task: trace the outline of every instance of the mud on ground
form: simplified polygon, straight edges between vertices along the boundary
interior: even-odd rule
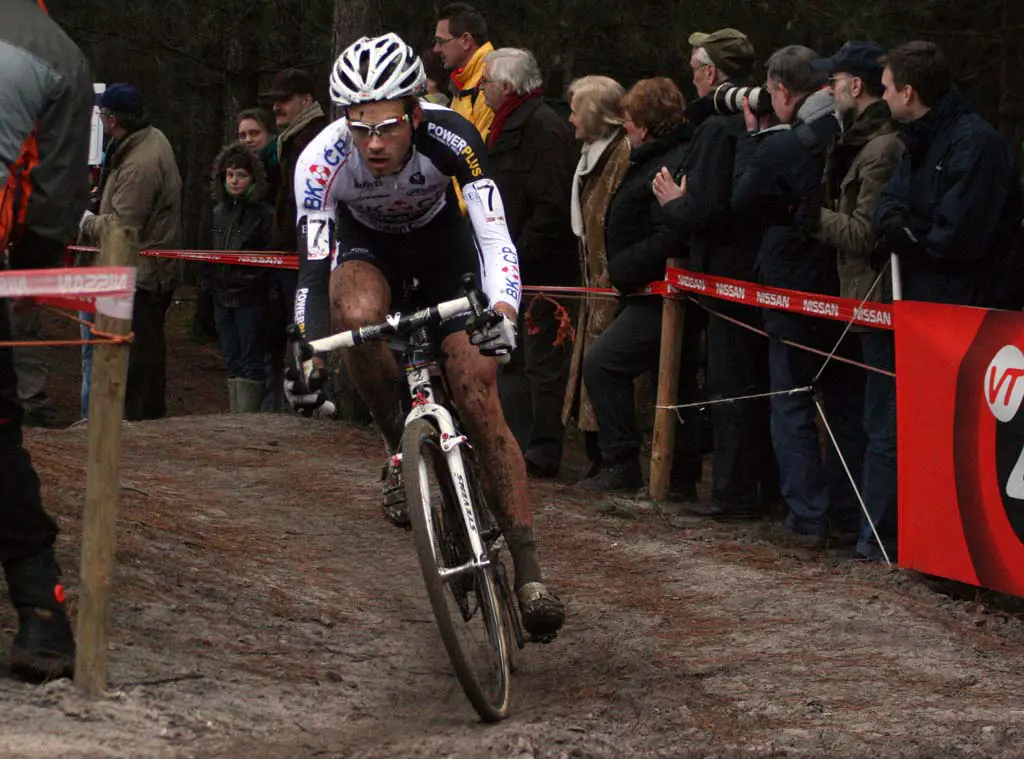
[[[618,501],[623,518],[597,515],[593,498],[580,498],[564,482],[533,484],[542,555],[552,584],[569,604],[568,626],[553,645],[527,647],[513,681],[513,716],[495,727],[480,724],[451,673],[422,586],[410,535],[386,526],[378,511],[379,439],[368,429],[286,416],[205,414],[129,425],[125,430],[118,559],[113,588],[110,697],[87,702],[65,681],[32,688],[0,676],[0,756],[18,757],[384,758],[496,757],[560,759],[598,757],[1019,757],[1024,736],[1024,622],[980,600],[958,601],[932,591],[915,574],[825,557],[809,561],[785,554],[773,541],[776,525],[724,526],[670,515],[642,501]],[[87,429],[29,430],[28,441],[44,484],[46,502],[63,529],[58,548],[75,611]],[[183,386],[212,388],[217,365],[176,375],[171,395],[201,406]],[[4,647],[15,629],[9,604],[0,604]],[[177,334],[181,354],[198,350]]]

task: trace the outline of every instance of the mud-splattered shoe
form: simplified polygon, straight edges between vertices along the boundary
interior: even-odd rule
[[[535,642],[549,642],[554,639],[565,622],[565,605],[540,582],[528,582],[517,590],[517,595],[523,626]]]
[[[409,519],[401,465],[401,454],[395,454],[389,458],[382,471],[382,508],[385,519],[394,526],[406,529],[411,529],[411,524]]]

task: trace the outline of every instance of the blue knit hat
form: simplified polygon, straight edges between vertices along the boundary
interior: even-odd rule
[[[141,113],[144,107],[144,103],[141,92],[133,85],[126,83],[115,83],[106,88],[100,97],[100,107],[114,112],[132,115]]]

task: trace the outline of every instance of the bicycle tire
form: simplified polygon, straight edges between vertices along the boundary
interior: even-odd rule
[[[504,542],[499,534],[497,540],[489,540],[488,545],[492,550],[492,561],[496,562],[495,569],[496,587],[505,622],[504,630],[510,670],[514,674],[518,669],[518,652],[525,644],[519,616],[518,605],[512,587],[512,578],[511,560],[507,547],[502,550],[494,550],[495,542]],[[493,525],[495,530],[500,530],[480,474],[476,453],[471,449],[464,451],[463,464],[474,500],[481,517],[478,521],[482,528],[487,525]]]
[[[485,569],[461,577],[472,577],[489,644],[497,666],[496,681],[490,689],[482,682],[461,642],[456,623],[450,613],[448,597],[459,598],[437,571],[445,562],[435,546],[435,536],[444,535],[460,546],[465,555],[469,554],[461,513],[453,496],[455,491],[446,458],[441,450],[438,430],[432,421],[421,418],[410,423],[402,436],[403,470],[408,507],[416,549],[428,596],[442,640],[459,683],[471,704],[484,721],[497,722],[508,716],[510,701],[510,666],[507,634],[504,629],[504,604],[496,589],[493,570]],[[440,503],[434,503],[430,496],[426,452],[438,478],[439,488],[447,489],[448,497],[441,493]],[[455,512],[445,525],[445,513]]]

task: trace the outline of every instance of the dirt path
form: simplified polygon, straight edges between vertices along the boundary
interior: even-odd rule
[[[377,511],[378,438],[369,430],[276,415],[222,415],[133,424],[126,429],[120,538],[113,613],[111,697],[97,703],[80,699],[66,682],[35,688],[0,679],[0,755],[14,757],[514,757],[1019,757],[1024,728],[1024,625],[1019,619],[934,594],[908,573],[828,560],[801,563],[766,542],[772,527],[730,528],[660,516],[643,504],[633,504],[634,519],[602,518],[563,484],[535,486],[542,546],[550,577],[570,606],[567,629],[554,645],[527,647],[513,682],[514,716],[498,726],[480,725],[452,676],[424,595],[410,536],[385,525]],[[31,430],[30,445],[45,484],[47,502],[64,529],[59,548],[74,603],[87,430]],[[0,619],[9,640],[14,614],[3,604]]]

